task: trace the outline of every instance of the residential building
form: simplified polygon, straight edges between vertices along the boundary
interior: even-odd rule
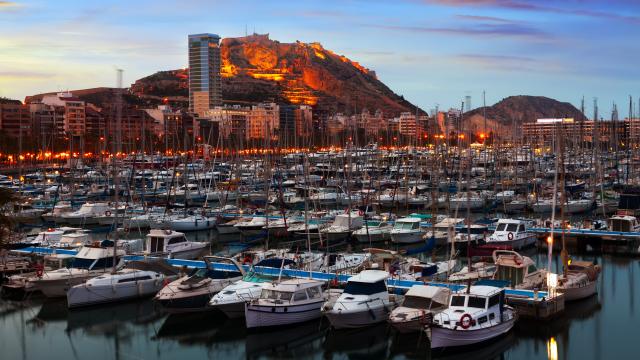
[[[217,106],[222,105],[222,85],[220,72],[221,68],[220,37],[215,34],[196,34],[188,36],[189,68],[189,111],[202,116],[207,111]]]

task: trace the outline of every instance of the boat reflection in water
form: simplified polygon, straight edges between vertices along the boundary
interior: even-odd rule
[[[138,326],[143,327],[159,320],[165,316],[161,308],[149,298],[145,300],[111,305],[103,305],[96,307],[81,308],[68,311],[67,326],[67,331],[72,332],[78,330],[85,330],[87,333],[96,335],[112,333],[117,328],[123,329],[129,326]]]
[[[284,326],[268,329],[251,330],[247,335],[245,343],[246,359],[256,359],[265,357],[272,358],[311,358],[322,352],[322,343],[329,324],[325,321],[311,321],[303,323]]]
[[[327,333],[324,344],[324,349],[325,355],[332,355],[338,358],[365,358],[369,359],[386,358],[391,338],[392,332],[387,323],[381,323],[376,325],[357,329],[348,329],[332,330]]]

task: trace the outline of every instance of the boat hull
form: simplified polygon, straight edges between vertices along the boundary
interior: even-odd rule
[[[591,281],[586,285],[581,287],[561,288],[556,289],[565,296],[565,301],[575,301],[585,299],[594,295],[597,293],[597,281]]]
[[[490,340],[507,333],[513,328],[517,318],[514,314],[511,319],[491,327],[472,330],[456,330],[435,326],[431,327],[431,349],[441,349],[465,346],[481,343]]]
[[[383,306],[378,306],[358,311],[341,312],[335,309],[324,313],[330,322],[333,328],[337,329],[365,327],[386,321],[388,317],[388,309]]]
[[[33,283],[35,290],[39,290],[45,297],[52,298],[65,297],[68,290],[74,286],[84,283],[87,280],[94,276],[96,276],[99,274],[84,274],[65,278],[49,280],[47,279],[40,279]]]
[[[249,303],[245,305],[246,328],[256,328],[277,326],[300,323],[320,318],[322,315],[321,308],[324,301],[290,306],[279,306],[258,305]]]
[[[391,238],[392,242],[402,244],[407,244],[421,242],[422,240],[422,235],[424,235],[420,232],[414,232],[410,233],[393,233],[391,234]]]
[[[114,284],[114,286],[88,286],[84,284],[70,288],[67,293],[67,302],[69,308],[74,308],[114,302],[123,301],[134,299],[138,299],[152,296],[162,288],[163,282],[158,279],[145,280]]]

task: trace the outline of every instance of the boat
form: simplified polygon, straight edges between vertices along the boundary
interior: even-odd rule
[[[505,304],[505,291],[499,287],[484,285],[474,285],[451,296],[448,308],[433,316],[433,322],[427,331],[430,335],[431,349],[446,349],[478,344],[489,341],[509,332],[513,327],[518,318],[516,311]]]
[[[389,316],[389,324],[401,333],[406,333],[422,331],[431,324],[434,315],[442,311],[447,308],[451,291],[446,287],[426,285],[413,285],[407,292],[404,297],[400,306],[392,310]]]
[[[45,231],[39,232],[31,241],[30,239],[30,244],[34,246],[48,246],[59,243],[63,235],[74,233],[78,231],[82,230],[82,228],[74,227],[61,227],[57,228],[49,228]]]
[[[323,282],[310,279],[291,279],[283,281],[271,283],[263,288],[261,294],[258,299],[251,300],[245,304],[245,311],[246,327],[250,329],[274,326],[297,324],[320,318],[322,315],[321,308],[326,299],[323,295],[322,288]]]
[[[547,271],[543,269],[538,269],[533,260],[514,251],[502,250],[495,250],[492,256],[494,264],[496,265],[496,269],[492,279],[506,281],[511,288],[520,289],[542,289],[547,277]]]
[[[621,232],[640,232],[640,224],[637,218],[631,214],[625,211],[620,210],[618,213],[612,216],[608,220],[608,228],[610,231]]]
[[[518,219],[499,219],[494,232],[487,238],[486,243],[489,244],[497,244],[508,245],[514,250],[518,250],[535,244],[537,239],[536,234],[528,231],[527,230],[526,222]]]
[[[97,242],[91,245],[84,246],[78,251],[69,268],[62,268],[50,271],[44,271],[28,280],[32,288],[41,292],[47,297],[65,297],[67,290],[73,286],[80,284],[91,278],[105,273],[110,271],[114,268],[122,267],[121,257],[125,255],[125,251],[120,249],[115,250],[111,241],[104,241],[101,243]],[[114,265],[114,251],[116,254],[115,258],[116,262]]]
[[[404,244],[421,242],[423,236],[425,232],[420,226],[420,219],[413,217],[407,217],[396,220],[393,228],[390,233],[390,235],[392,242],[400,244]]]
[[[237,222],[234,226],[243,236],[247,237],[265,235],[266,233],[264,228],[267,223],[266,216],[255,216],[248,220]]]
[[[217,218],[215,217],[207,216],[198,214],[182,216],[184,215],[170,216],[164,220],[164,224],[169,228],[176,231],[196,231],[212,229],[216,226]]]
[[[205,268],[195,268],[188,274],[168,284],[158,292],[154,298],[164,309],[170,312],[195,312],[208,310],[208,304],[213,295],[217,293],[225,287],[241,279],[244,275],[244,269],[233,259],[214,256],[204,256]],[[234,269],[227,271],[214,269],[213,261],[223,262]]]
[[[391,230],[393,229],[393,225],[389,224],[387,221],[367,220],[365,226],[353,232],[352,235],[356,238],[359,243],[365,243],[387,241],[391,239]]]
[[[251,271],[240,280],[227,286],[213,296],[209,302],[209,306],[215,309],[222,311],[228,318],[240,318],[245,316],[245,303],[257,299],[261,294],[263,288],[271,282],[273,278],[260,275]]]
[[[349,278],[345,288],[340,296],[334,301],[330,301],[325,303],[322,308],[324,314],[330,322],[333,328],[339,329],[346,328],[356,328],[363,327],[386,321],[389,313],[396,305],[390,298],[386,283],[389,273],[381,270],[364,270],[358,274]]]
[[[204,242],[196,242],[188,241],[184,233],[167,229],[163,230],[157,229],[152,229],[146,237],[145,246],[145,254],[155,256],[166,256],[170,258],[185,259],[194,259],[202,255],[209,244]]]
[[[177,270],[164,262],[157,261],[149,262],[142,262],[134,261],[128,263],[125,268],[112,273],[104,274],[88,280],[84,283],[73,286],[67,291],[67,303],[69,308],[75,308],[100,304],[111,303],[153,296],[164,286],[169,282],[174,280],[178,274]]]
[[[495,264],[491,263],[482,262],[472,263],[470,270],[469,266],[465,266],[459,271],[451,274],[448,278],[448,282],[466,282],[471,281],[473,282],[482,279],[488,279],[492,278],[496,270]]]
[[[596,294],[597,292],[597,281],[600,271],[600,266],[588,261],[570,261],[567,267],[566,273],[558,277],[558,280],[556,290],[564,295],[566,301],[573,301],[585,299]]]
[[[349,213],[340,214],[336,216],[333,223],[329,226],[319,231],[330,241],[338,241],[347,239],[353,231],[360,229],[364,223],[362,215],[357,212],[347,212]]]
[[[300,224],[305,221],[299,218],[291,217],[284,217],[281,218],[270,220],[268,224],[263,227],[264,229],[268,231],[269,236],[280,237],[288,237],[288,228],[296,224]]]
[[[98,218],[104,215],[109,214],[111,209],[108,203],[93,203],[89,202],[84,204],[76,211],[71,212],[62,214],[60,218],[56,222],[61,221],[59,222],[67,223],[73,225],[93,225],[98,224]]]

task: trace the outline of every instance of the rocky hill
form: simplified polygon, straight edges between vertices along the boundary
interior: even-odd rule
[[[381,108],[387,115],[394,115],[404,111],[415,111],[415,107],[401,96],[396,94],[376,78],[376,74],[358,63],[324,48],[318,43],[282,43],[270,39],[268,35],[254,35],[244,37],[223,39],[221,47],[223,86],[223,97],[226,102],[255,102],[272,101],[296,104],[305,104],[314,106],[318,110],[332,112],[351,112],[355,110],[359,112],[364,108],[374,111]],[[138,80],[131,87],[131,91],[143,99],[158,101],[166,98],[174,102],[188,102],[188,69],[163,71]]]
[[[534,122],[540,118],[573,118],[576,120],[584,120],[587,118],[576,107],[569,103],[565,102],[561,102],[550,98],[539,96],[528,96],[521,95],[508,97],[493,105],[485,108],[481,107],[465,113],[465,123],[470,124],[472,129],[482,130],[484,125],[483,110],[486,109],[487,127],[499,132],[512,131],[515,122],[518,129],[518,125],[525,122]]]

